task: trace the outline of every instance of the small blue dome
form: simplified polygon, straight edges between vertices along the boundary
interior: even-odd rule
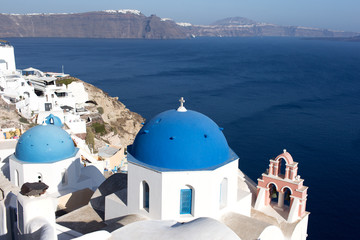
[[[48,125],[54,125],[59,127],[63,127],[63,123],[61,121],[59,117],[55,116],[52,114],[51,114],[45,118],[45,123]]]
[[[221,130],[216,123],[206,116],[200,113],[189,110],[182,112],[174,110],[170,110],[159,114],[144,125],[137,135],[132,146],[129,147],[129,152],[135,159],[128,160],[142,165],[163,171],[180,170],[197,170],[214,169],[238,158],[229,147],[227,142]]]
[[[74,145],[74,143],[69,134],[63,129],[53,125],[39,125],[30,129],[23,134],[18,141],[16,146],[15,155],[18,160],[31,163],[50,163],[63,160],[71,157],[75,156],[78,150]]]

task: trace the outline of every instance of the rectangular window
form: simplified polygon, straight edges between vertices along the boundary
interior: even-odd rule
[[[180,204],[180,214],[191,214],[192,200],[192,189],[181,189]]]
[[[52,108],[52,104],[50,103],[45,103],[45,111],[50,111]]]

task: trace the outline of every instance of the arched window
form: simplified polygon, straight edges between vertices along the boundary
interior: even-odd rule
[[[180,190],[180,214],[184,215],[185,214],[192,214],[193,210],[192,207],[193,201],[193,197],[194,193],[192,188],[188,186],[186,186]]]
[[[149,212],[149,195],[150,191],[149,186],[146,181],[142,181],[141,186],[141,190],[140,194],[141,198],[141,208],[142,208]]]
[[[19,186],[20,182],[19,181],[19,174],[18,170],[15,170],[15,185],[18,186]]]
[[[227,203],[228,184],[228,179],[226,178],[224,178],[221,183],[220,186],[220,209],[226,207]]]

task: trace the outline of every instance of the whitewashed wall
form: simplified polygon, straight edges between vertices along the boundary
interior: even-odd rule
[[[15,72],[16,70],[15,59],[14,52],[14,48],[11,46],[4,46],[0,47],[0,71],[8,71]],[[1,61],[2,60],[4,61]]]
[[[219,219],[223,213],[231,211],[250,216],[251,204],[251,193],[243,191],[238,189],[238,159],[215,170],[197,171],[160,172],[129,162],[128,171],[127,206],[116,194],[106,197],[105,212],[106,219],[109,219],[130,214],[140,214],[151,219],[174,220],[181,222],[186,222],[201,217],[209,217]],[[189,187],[193,189],[192,214],[180,214],[180,193],[181,189]],[[149,186],[149,210],[142,209],[142,183],[144,180]],[[220,198],[221,184],[224,178],[227,178],[226,205],[221,207]],[[133,158],[129,154],[128,157]]]
[[[79,159],[81,154],[78,152],[76,156],[71,158],[56,162],[52,163],[30,163],[19,161],[13,154],[10,158],[10,175],[11,183],[20,187],[27,182],[38,182],[39,179],[38,176],[41,175],[41,181],[49,186],[48,193],[58,193],[63,191],[65,193],[68,188],[73,190],[77,189],[78,190],[87,187],[86,182],[82,183],[79,182],[81,164]],[[62,184],[63,173],[66,168],[67,172],[67,179],[66,184]],[[16,169],[18,172],[18,181],[16,175]]]

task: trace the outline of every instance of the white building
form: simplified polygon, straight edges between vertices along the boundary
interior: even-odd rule
[[[60,127],[51,124],[47,125],[39,125],[32,128],[25,132],[20,138],[16,147],[15,153],[11,156],[9,161],[10,171],[10,179],[12,184],[20,187],[27,182],[45,182],[49,187],[47,192],[53,196],[59,196],[86,188],[94,190],[104,179],[98,179],[99,176],[93,176],[89,169],[84,167],[80,160],[80,156],[79,149],[74,146],[74,143],[70,135]]]
[[[128,147],[128,176],[116,175],[108,178],[94,194],[95,205],[90,204],[60,217],[61,221],[55,223],[51,213],[53,197],[71,191],[71,187],[79,189],[90,186],[96,175],[94,171],[85,173],[87,168],[80,165],[78,160],[79,154],[68,134],[58,126],[48,125],[34,127],[21,136],[14,155],[10,159],[11,182],[19,187],[25,182],[45,182],[49,187],[49,196],[30,197],[18,195],[17,203],[18,221],[18,229],[20,233],[43,238],[54,239],[61,234],[67,233],[73,237],[82,235],[60,225],[61,222],[74,222],[89,227],[96,222],[101,224],[113,222],[117,226],[127,225],[108,233],[100,227],[83,236],[79,239],[110,239],[114,238],[129,239],[211,239],[274,239],[305,240],[309,213],[305,211],[306,193],[307,187],[302,185],[303,180],[297,175],[297,163],[293,162],[290,154],[286,151],[270,163],[270,171],[262,176],[258,186],[246,177],[238,168],[239,158],[230,148],[222,131],[211,119],[200,113],[185,109],[182,98],[180,107],[176,110],[170,110],[159,114],[145,124],[136,137],[133,145]],[[279,172],[282,160],[286,161],[286,172],[284,176]],[[33,211],[35,205],[41,208],[42,203],[46,204],[47,211]],[[270,201],[277,190],[279,199],[275,204]],[[292,200],[286,205],[287,197],[294,199],[301,196],[302,202]],[[301,210],[295,219],[292,213],[295,209]],[[124,179],[120,187],[114,179]],[[289,191],[280,186],[290,184],[295,184],[289,186]],[[105,217],[99,221],[101,210]],[[21,221],[26,222],[26,226],[21,226]],[[45,233],[39,236],[39,229]],[[53,235],[56,228],[57,236]]]
[[[211,119],[200,113],[182,108],[175,110],[170,110],[157,115],[144,126],[137,136],[132,146],[128,148],[128,185],[126,202],[115,195],[109,196],[106,200],[106,219],[109,219],[130,214],[142,214],[152,219],[171,220],[186,222],[201,217],[208,217],[219,219],[222,214],[230,210],[250,217],[251,203],[251,193],[238,188],[238,157],[229,147],[221,130]]]
[[[9,104],[14,103],[18,112],[24,117],[28,119],[36,117],[35,122],[41,124],[48,115],[52,113],[61,119],[64,124],[71,129],[71,133],[80,136],[86,135],[86,122],[81,119],[77,109],[83,109],[85,103],[88,99],[88,95],[85,90],[84,85],[80,82],[73,82],[66,86],[63,84],[57,84],[57,78],[54,77],[55,73],[49,75],[35,68],[29,68],[17,72],[15,62],[14,49],[9,42],[0,40],[0,96]],[[65,73],[61,75],[67,76]]]
[[[128,175],[127,187],[105,197],[105,220],[109,220],[136,214],[154,220],[162,220],[165,235],[166,231],[167,221],[174,220],[181,223],[188,222],[188,227],[197,225],[195,220],[202,218],[216,219],[232,229],[242,239],[306,239],[308,217],[309,213],[304,211],[295,221],[287,219],[291,207],[282,205],[275,208],[270,204],[261,208],[253,209],[254,198],[256,198],[256,185],[243,174],[238,168],[239,158],[229,147],[221,129],[211,119],[200,113],[186,109],[183,105],[183,99],[181,99],[181,106],[176,110],[170,110],[159,114],[146,123],[136,137],[133,145],[128,147]],[[130,236],[154,236],[147,228],[147,221],[135,224],[143,229],[142,233],[137,232]],[[132,223],[126,228],[117,230],[114,234],[126,234]],[[159,228],[152,221],[148,221],[149,225]],[[271,221],[268,219],[276,219],[278,225]],[[269,189],[265,189],[269,199]]]
[[[7,72],[11,72],[15,73],[16,69],[14,53],[14,49],[10,44],[9,42],[2,40],[0,40],[0,71]]]

